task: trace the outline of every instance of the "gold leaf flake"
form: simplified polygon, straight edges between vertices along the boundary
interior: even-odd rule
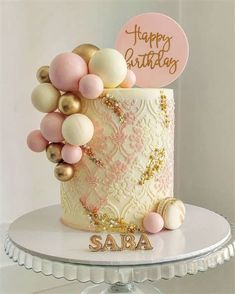
[[[104,94],[99,97],[99,98],[102,102],[105,105],[109,108],[118,116],[121,123],[124,123],[125,121],[125,114],[124,112],[119,105],[119,103],[112,95],[108,94]]]
[[[164,163],[165,157],[165,149],[163,148],[161,149],[155,148],[153,152],[150,154],[148,163],[138,183],[140,184],[138,185],[142,185],[144,184],[146,180],[150,180],[153,177],[156,172],[159,172],[162,167]]]

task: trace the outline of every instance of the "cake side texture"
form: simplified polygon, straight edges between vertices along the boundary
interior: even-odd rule
[[[94,136],[87,146],[92,152],[82,157],[81,161],[77,164],[75,176],[70,181],[61,183],[62,222],[71,227],[83,230],[94,231],[101,231],[130,232],[143,230],[142,222],[146,214],[155,210],[160,199],[173,196],[174,152],[174,106],[173,89],[145,89],[137,88],[127,89],[115,88],[105,90],[102,97],[94,100],[82,99],[82,112],[90,118],[94,125]]]

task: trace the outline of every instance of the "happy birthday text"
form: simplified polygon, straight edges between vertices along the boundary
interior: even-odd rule
[[[129,31],[125,30],[126,34],[133,36],[133,47],[131,47],[126,50],[125,57],[129,69],[134,67],[143,68],[149,67],[149,68],[153,69],[157,67],[162,68],[167,67],[170,74],[174,74],[177,69],[177,65],[179,61],[173,57],[169,57],[167,53],[169,53],[171,48],[172,42],[173,37],[165,34],[149,32],[142,31],[140,26],[136,24],[133,30]],[[134,48],[139,42],[143,42],[149,45],[149,51],[142,54],[135,54]]]

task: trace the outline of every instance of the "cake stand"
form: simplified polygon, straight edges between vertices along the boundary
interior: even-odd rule
[[[224,217],[206,209],[186,204],[186,220],[180,229],[173,231],[164,230],[155,235],[148,235],[154,250],[107,252],[91,252],[88,248],[90,241],[91,232],[83,232],[69,228],[60,223],[61,207],[57,205],[39,209],[24,215],[11,224],[5,243],[5,251],[14,261],[28,269],[48,275],[52,275],[56,278],[64,278],[70,281],[86,282],[90,281],[94,284],[86,288],[82,293],[137,293],[161,293],[158,289],[143,281],[156,281],[160,279],[170,279],[174,277],[183,277],[188,274],[194,274],[205,271],[229,260],[235,253],[235,243],[233,237],[233,228]],[[63,292],[58,288],[44,293],[78,293],[73,282],[72,285],[63,286]],[[113,234],[118,243],[120,238],[119,234]],[[107,234],[102,232],[103,241]]]

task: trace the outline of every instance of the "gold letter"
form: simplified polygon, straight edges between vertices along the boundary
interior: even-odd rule
[[[93,235],[90,237],[90,241],[96,246],[89,245],[89,249],[92,251],[97,252],[95,251],[100,251],[102,248],[102,243],[99,241],[102,240],[102,237],[98,235]]]
[[[125,33],[130,34],[134,34],[134,41],[133,46],[135,46],[137,42],[137,35],[139,39],[140,29],[140,28],[139,26],[137,30],[137,25],[136,23],[134,30],[135,31],[129,32],[126,30],[125,29]]]
[[[141,234],[139,241],[136,247],[136,250],[152,250],[153,248],[146,234]]]
[[[106,238],[106,240],[103,246],[102,250],[105,251],[119,251],[120,249],[117,244],[115,240],[111,234],[108,234]]]
[[[132,234],[121,234],[121,238],[122,248],[120,249],[125,250],[135,250],[136,245],[135,240],[135,236]]]
[[[131,48],[128,48],[125,54],[125,61],[126,59],[128,69],[130,69],[136,65],[136,63],[135,65],[132,59],[134,53],[134,49],[130,47]]]

